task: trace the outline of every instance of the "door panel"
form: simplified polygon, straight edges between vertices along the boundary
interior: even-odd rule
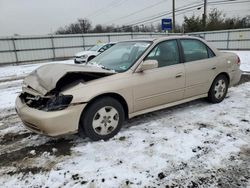
[[[161,105],[168,103],[177,101],[183,99],[184,95],[185,81],[185,69],[183,63],[179,64],[163,67],[145,71],[140,73],[133,73],[133,79],[135,82],[133,90],[134,98],[134,112],[139,111],[144,109]]]
[[[216,72],[216,65],[218,64],[217,59],[214,55],[212,51],[201,41],[196,39],[181,39],[180,42],[183,52],[184,63],[186,75],[186,81],[185,98],[189,98],[194,96],[203,94],[207,93],[210,87],[211,83],[211,79],[213,79]]]
[[[185,98],[193,97],[194,96],[207,93],[211,85],[211,79],[213,79],[216,72],[217,58],[209,58],[211,59],[206,59],[185,63],[184,63],[186,74],[186,81]]]

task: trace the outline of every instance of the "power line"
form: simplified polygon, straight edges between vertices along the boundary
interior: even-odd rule
[[[144,19],[145,20],[150,20],[157,19],[157,18],[171,14],[172,14],[172,11],[170,11],[166,13],[166,11],[162,11],[164,12],[161,12],[158,14],[153,15],[149,17],[145,18],[142,20],[141,19],[139,20],[132,21],[132,23],[135,23],[133,25],[137,24],[139,22],[143,22]],[[192,8],[193,7],[201,6],[204,4],[202,3],[201,3],[194,5],[194,3],[190,3],[188,4],[187,4],[183,6],[177,8],[176,10],[177,12],[180,11]],[[123,24],[126,25],[130,25],[128,24]],[[194,6],[189,6],[192,5]]]
[[[169,12],[157,15],[156,14],[153,18],[152,15],[150,19],[146,19],[135,23],[129,24],[131,25],[135,25],[147,22],[153,20],[160,18],[167,15],[171,15],[172,13],[172,11],[169,11]],[[200,7],[200,6],[204,4],[198,4],[196,5],[185,8],[179,8],[174,11],[177,12],[188,10],[188,9]]]
[[[101,14],[105,13],[105,10],[114,8],[119,6],[126,2],[128,0],[114,0],[102,8],[99,9],[93,12],[86,16],[87,18],[91,16],[92,17],[100,16]]]
[[[178,13],[178,14],[175,15],[177,16],[182,15],[186,13],[191,12],[195,10],[196,10],[198,9],[194,7],[194,8],[186,10],[186,11]],[[242,2],[238,2],[236,3],[241,3],[250,2],[250,1],[240,1]],[[159,20],[155,20],[157,21],[152,21],[149,23],[159,22]],[[207,4],[214,4],[214,2],[210,3]],[[169,16],[171,13],[168,13]],[[236,10],[234,11],[238,11],[240,10]],[[230,1],[232,0],[227,0]],[[225,2],[227,1],[222,1]],[[248,10],[243,10],[246,11]],[[146,21],[145,23],[147,23]]]
[[[142,20],[143,21],[139,21],[135,23],[132,22],[132,24],[124,24],[127,25],[127,27],[134,26],[134,25],[146,23],[162,17],[168,15],[172,14],[172,11],[169,12],[160,14],[152,16],[150,18]],[[228,0],[223,0],[219,2],[218,1],[216,2],[208,2],[209,5],[218,5],[218,3],[221,4],[228,4],[243,3],[250,2],[249,0],[243,1],[233,1],[229,2]],[[192,8],[196,8],[203,5],[203,2],[202,4],[198,4],[190,7],[185,8],[185,9],[181,7],[180,6],[178,10],[177,8],[176,11],[177,12],[184,11]],[[182,8],[181,10],[180,8]]]
[[[175,15],[178,16],[183,15],[183,14],[194,11],[195,10],[197,10],[197,8],[192,8],[192,9],[182,12],[181,12]],[[158,18],[157,20],[149,22],[152,23],[159,22]],[[169,14],[170,16],[170,13]]]
[[[113,1],[104,7],[101,8],[96,10],[96,11],[93,12],[87,15],[86,17],[92,16],[99,13],[101,11],[105,8],[106,8],[111,5],[114,5],[112,4],[116,2],[116,0],[113,0]],[[121,0],[119,0],[119,1],[120,1]]]
[[[121,29],[125,27],[125,28],[128,27],[132,27],[132,26],[144,23],[151,22],[152,24],[152,21],[159,18],[167,15],[171,15],[172,13],[172,11],[169,11],[169,12],[161,14],[162,15],[158,15],[152,18],[138,22],[132,24],[126,25],[122,27],[116,28],[117,29]],[[176,12],[178,12],[193,8],[196,8],[202,5],[203,4],[198,4],[196,5],[184,8],[180,7],[177,9],[176,8]]]
[[[148,9],[150,9],[159,5],[163,3],[164,2],[166,1],[164,0],[162,1],[161,1],[157,3],[153,4],[142,9],[136,11],[124,16],[118,18],[105,23],[103,24],[105,24],[116,21],[129,17],[135,15]]]
[[[231,10],[223,10],[223,12],[233,12],[246,11],[250,11],[250,8],[249,10],[247,6],[247,9],[243,9]],[[175,15],[177,16],[182,15],[186,13],[191,12],[198,9],[194,8],[194,9],[188,10],[184,12],[182,12],[178,14]],[[158,21],[158,20],[157,19],[157,21]],[[155,20],[155,22],[156,22],[156,21]]]
[[[228,4],[229,5],[234,4],[249,3],[250,3],[250,0],[240,1],[228,1],[224,0],[224,1],[210,2],[208,2],[208,4],[215,5],[227,5]]]
[[[230,3],[233,2],[237,2],[237,0],[219,0],[217,1],[209,1],[209,3],[221,3],[226,2]]]
[[[145,10],[146,9],[148,9],[156,6],[160,4],[162,2],[158,2],[158,3],[152,5],[139,10],[131,13],[125,16],[123,16],[114,20],[108,22],[108,23],[111,22],[120,20],[124,18],[131,17],[129,16],[134,15]],[[179,8],[183,8],[187,7],[191,5],[193,5],[199,2],[200,4],[200,0],[197,0],[197,1],[183,5],[182,7],[177,7]],[[140,21],[142,19],[137,20],[133,21],[134,22]],[[166,13],[164,12],[166,11],[159,13],[161,14]],[[164,1],[165,0],[161,1],[164,2]]]

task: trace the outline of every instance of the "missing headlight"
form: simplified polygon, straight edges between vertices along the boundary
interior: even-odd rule
[[[19,97],[20,97],[22,101],[28,105],[29,107],[34,108],[39,110],[48,111],[52,111],[61,110],[67,108],[71,102],[73,98],[73,96],[71,95],[55,95],[50,97],[48,96],[44,97],[40,96],[34,96],[30,94],[26,93],[22,93]]]
[[[62,110],[68,107],[71,102],[73,98],[73,96],[71,95],[59,95],[49,99],[46,104],[41,110],[47,111],[51,111]]]

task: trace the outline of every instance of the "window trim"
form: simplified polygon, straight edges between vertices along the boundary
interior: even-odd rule
[[[209,53],[210,55],[209,50],[211,52],[213,56],[207,58],[212,58],[216,56],[216,55],[211,48],[209,48],[206,44],[208,55],[209,56],[210,56]],[[204,44],[205,44],[205,43],[204,42]]]
[[[179,63],[175,64],[162,67],[156,67],[159,68],[164,68],[170,66],[181,64],[183,63],[182,61],[180,48],[178,39],[166,39],[168,40],[161,41],[155,44],[152,48],[145,56],[140,64],[144,62],[148,56],[155,48],[155,47],[164,42],[172,41],[176,41],[177,48],[178,52],[179,59]]]
[[[181,40],[192,40],[197,41],[203,44],[206,48],[207,53],[208,57],[205,59],[208,59],[216,57],[216,55],[212,49],[205,43],[202,41],[198,39],[190,38],[180,38],[182,39],[178,39],[178,40],[180,47],[183,64],[184,63],[194,62],[195,61],[190,61],[186,62],[185,59],[184,50],[182,44],[181,45]],[[208,50],[210,50],[214,56],[213,57],[209,57],[209,53]],[[198,60],[194,60],[197,61],[206,60],[204,59],[200,59]]]

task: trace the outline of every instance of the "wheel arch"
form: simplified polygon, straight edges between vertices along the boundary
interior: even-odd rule
[[[228,88],[230,83],[230,75],[229,77],[228,73],[224,72],[222,72],[218,74],[217,75],[213,80],[212,83],[208,92],[208,97],[207,97],[210,102],[213,103],[219,103],[224,100],[225,97],[227,93]],[[223,90],[223,94],[222,97],[217,98],[216,96],[215,98],[214,89],[215,85],[213,85],[217,83],[215,82],[219,76],[222,76],[226,78],[228,82],[228,84],[226,88],[226,89],[225,93]]]
[[[97,56],[94,55],[90,55],[87,60],[87,62],[88,62]]]
[[[81,118],[82,117],[84,112],[88,109],[91,104],[92,104],[97,100],[101,98],[107,97],[111,97],[115,99],[119,102],[120,102],[124,110],[125,114],[125,119],[129,118],[128,117],[128,105],[124,97],[121,95],[117,93],[109,92],[111,93],[105,93],[98,95],[94,97],[88,102],[86,106],[82,111],[79,121],[79,124],[80,126]]]
[[[222,75],[226,76],[226,77],[228,81],[228,85],[230,86],[230,77],[228,73],[224,72],[221,72],[215,76],[210,85],[208,92],[209,92],[215,80],[218,76]]]
[[[218,76],[222,75],[226,76],[226,77],[228,81],[228,85],[230,85],[230,77],[228,73],[226,72],[222,72],[218,74],[217,75],[213,80],[214,81]]]

